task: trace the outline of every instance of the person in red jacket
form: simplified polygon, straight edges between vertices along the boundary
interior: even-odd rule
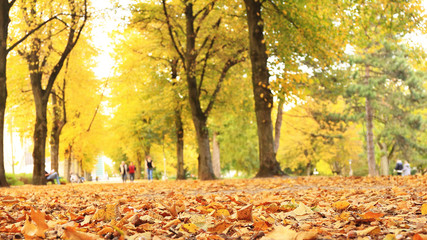
[[[129,170],[128,172],[130,176],[130,180],[133,182],[134,181],[135,169],[136,169],[134,164],[133,163],[132,161],[129,166]]]

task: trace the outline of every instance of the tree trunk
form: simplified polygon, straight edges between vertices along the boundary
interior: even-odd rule
[[[204,180],[208,180],[215,179],[213,171],[210,149],[209,136],[208,128],[206,123],[207,121],[207,117],[202,110],[200,105],[199,94],[197,86],[196,71],[196,56],[195,41],[196,35],[194,29],[194,23],[195,17],[193,14],[193,3],[187,3],[185,12],[186,16],[186,55],[185,59],[186,63],[186,75],[189,94],[189,101],[192,112],[192,118],[196,130],[200,162],[199,160],[198,175],[199,179]]]
[[[65,119],[62,119],[61,108],[55,92],[53,91],[51,96],[52,100],[53,114],[53,118],[50,143],[51,147],[51,169],[53,169],[59,173],[59,153],[60,137],[63,127],[65,124]]]
[[[65,177],[67,180],[68,181],[70,180],[70,176],[72,164],[72,146],[70,145],[68,145],[68,147],[65,153],[66,157],[64,169],[65,173],[64,172]]]
[[[141,153],[142,152],[138,151],[136,153],[136,159],[135,172],[136,170],[135,178],[137,179],[141,179],[141,170],[142,172],[141,166],[142,160]]]
[[[280,165],[276,160],[274,148],[273,129],[271,115],[271,111],[273,104],[273,96],[269,88],[269,75],[267,67],[267,61],[268,57],[266,51],[266,47],[263,32],[263,20],[261,14],[261,9],[262,1],[254,0],[245,0],[249,32],[250,54],[252,69],[252,80],[255,103],[255,109],[258,129],[259,151],[259,155],[260,167],[256,177],[266,177],[284,174],[280,167]]]
[[[381,151],[381,172],[383,176],[388,176],[389,174],[389,167],[388,150],[387,145],[384,143],[380,143]]]
[[[375,153],[374,143],[373,128],[373,110],[371,105],[371,101],[369,97],[366,97],[365,105],[366,115],[366,134],[367,150],[367,154],[369,171],[369,175],[372,176],[376,176],[377,174],[376,170]],[[366,84],[369,84],[369,66],[366,66],[365,70]]]
[[[10,20],[9,17],[9,13],[11,5],[9,4],[8,0],[0,0],[0,187],[8,187],[9,185],[6,179],[4,161],[4,128],[5,114],[7,94],[6,77],[7,54],[8,54],[7,46],[8,34],[8,28]]]
[[[41,86],[42,75],[34,64],[30,63],[35,63],[37,59],[37,55],[32,54],[29,61],[29,65],[31,84],[35,103],[36,115],[36,120],[33,138],[34,147],[33,152],[33,159],[34,163],[33,174],[33,185],[46,185],[45,170],[45,152],[47,133],[47,98]]]
[[[216,178],[220,178],[221,176],[220,157],[220,148],[219,143],[217,137],[218,135],[219,134],[215,132],[213,135],[212,146],[212,152],[213,170]]]
[[[281,129],[283,117],[283,109],[284,101],[281,97],[279,100],[277,116],[276,121],[275,127],[274,144],[274,152],[276,156],[279,148],[280,143]]]
[[[145,147],[144,150],[145,157],[144,158],[144,165],[145,179],[148,179],[148,171],[147,167],[146,162],[147,157],[150,156],[151,146],[147,146],[149,147]],[[155,164],[154,159],[152,159],[154,167],[155,165],[156,167],[156,162]]]
[[[177,142],[176,141],[177,160],[177,179],[182,180],[186,178],[185,174],[184,163],[184,132],[182,118],[181,116],[182,112],[181,101],[178,93],[175,87],[175,90],[175,117],[176,136]],[[178,64],[179,60],[174,58],[171,62],[171,72],[172,84],[174,88],[176,85],[176,81],[178,74]]]
[[[185,174],[184,165],[184,132],[183,125],[181,117],[181,111],[179,110],[175,110],[175,117],[176,133],[177,141],[176,145],[177,155],[177,179],[178,179],[182,180],[186,178]]]

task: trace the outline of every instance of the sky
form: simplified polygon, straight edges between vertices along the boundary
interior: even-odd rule
[[[95,26],[92,31],[92,35],[97,48],[99,48],[101,53],[95,59],[97,62],[97,67],[94,68],[95,75],[100,79],[107,79],[112,73],[114,66],[114,61],[110,55],[113,51],[113,40],[110,36],[113,31],[120,28],[120,23],[123,23],[122,17],[126,16],[126,12],[120,10],[114,7],[114,0],[92,0],[92,5],[95,9],[95,15],[93,19]],[[130,4],[133,1],[129,0],[120,0],[120,4],[125,6]]]

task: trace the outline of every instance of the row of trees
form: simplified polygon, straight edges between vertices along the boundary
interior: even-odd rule
[[[421,162],[425,155],[425,148],[422,144],[425,94],[424,74],[415,70],[422,66],[423,55],[404,41],[408,34],[423,30],[425,24],[423,10],[419,1],[335,1],[331,2],[255,0],[233,1],[212,0],[139,2],[131,5],[129,25],[113,34],[116,40],[114,76],[103,82],[95,80],[91,68],[96,51],[89,45],[90,39],[85,35],[90,9],[86,0],[50,1],[2,1],[2,40],[0,76],[2,104],[1,124],[3,129],[6,110],[22,132],[33,131],[34,151],[33,184],[45,184],[44,176],[46,140],[50,132],[52,168],[57,169],[60,152],[64,155],[67,174],[72,159],[77,159],[84,170],[91,171],[96,155],[106,154],[118,162],[127,159],[136,162],[137,174],[141,173],[144,156],[155,154],[158,159],[176,159],[176,163],[164,163],[176,171],[177,179],[183,179],[188,172],[196,172],[201,180],[213,179],[219,176],[220,162],[222,170],[238,170],[261,177],[284,175],[283,168],[311,170],[320,161],[327,162],[334,173],[341,174],[348,165],[348,159],[367,159],[370,175],[378,175],[377,165],[382,167],[382,174],[388,173],[390,159],[401,157]],[[6,78],[14,83],[13,99],[6,106]],[[6,186],[3,153],[0,163],[0,184]],[[33,129],[24,119],[29,115],[36,115]],[[283,113],[283,107],[295,104],[294,110]],[[24,19],[8,25],[10,13],[16,19]],[[31,85],[32,99],[27,90]],[[365,128],[363,137],[357,135]],[[27,70],[22,68],[26,62]]]

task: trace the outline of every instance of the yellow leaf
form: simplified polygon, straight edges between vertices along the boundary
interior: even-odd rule
[[[343,210],[348,208],[350,204],[349,202],[345,201],[338,201],[334,203],[333,204],[332,206],[338,210]]]
[[[421,210],[421,214],[423,215],[427,215],[427,203],[426,203],[422,205]]]
[[[216,211],[213,216],[216,217],[226,217],[230,216],[230,214],[228,210],[226,209],[220,209],[216,210]]]
[[[188,224],[183,224],[180,229],[180,230],[184,230],[190,233],[196,233],[198,230],[199,229],[195,224],[191,223],[186,223]]]

